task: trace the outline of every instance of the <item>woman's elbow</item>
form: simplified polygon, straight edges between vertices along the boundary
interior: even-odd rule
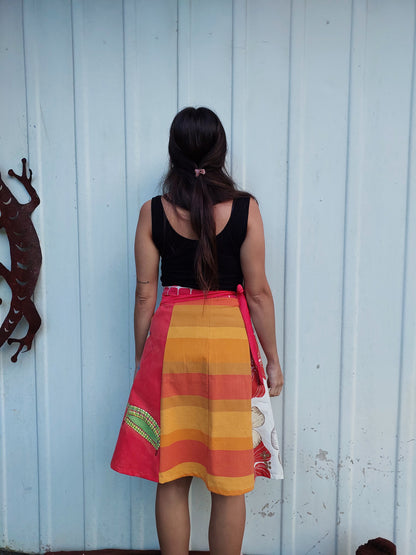
[[[148,312],[148,311],[153,313],[156,304],[157,292],[148,292],[144,293],[144,292],[136,289],[135,299],[135,303],[136,307],[141,311]]]
[[[246,289],[246,295],[247,301],[249,305],[261,305],[266,302],[269,302],[272,297],[271,291],[267,281],[260,286],[252,288],[248,287]]]

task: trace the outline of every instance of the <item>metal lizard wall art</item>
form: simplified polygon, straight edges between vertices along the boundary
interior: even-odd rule
[[[19,347],[10,360],[15,363],[19,354],[25,346],[27,351],[31,349],[33,339],[41,324],[41,319],[31,298],[38,279],[42,258],[39,240],[30,215],[41,202],[31,183],[33,170],[29,169],[29,178],[26,169],[26,159],[22,158],[22,175],[17,175],[11,168],[8,173],[10,177],[14,177],[20,181],[30,196],[30,202],[23,204],[19,203],[2,179],[0,173],[0,228],[4,228],[8,239],[10,248],[11,266],[10,270],[0,263],[0,277],[3,277],[10,287],[12,294],[9,311],[0,328],[0,348],[7,340],[8,344],[18,343]],[[24,316],[29,325],[26,336],[20,339],[10,337],[14,330]]]

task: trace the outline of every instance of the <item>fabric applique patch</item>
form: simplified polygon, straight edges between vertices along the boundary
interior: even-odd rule
[[[160,446],[160,428],[156,421],[148,412],[141,408],[128,404],[124,420],[124,422],[150,443],[157,451]]]

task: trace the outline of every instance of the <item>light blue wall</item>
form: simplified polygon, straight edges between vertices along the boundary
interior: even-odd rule
[[[108,548],[155,548],[157,544],[153,513],[155,484],[118,475],[108,467],[133,375],[132,317],[134,288],[133,238],[140,203],[157,193],[159,180],[166,167],[168,127],[177,110],[186,105],[208,105],[216,110],[226,126],[230,146],[229,163],[236,181],[254,193],[260,202],[266,230],[268,276],[275,296],[279,349],[286,378],[284,396],[273,401],[287,476],[283,483],[260,479],[247,498],[248,508],[244,552],[255,555],[351,554],[370,537],[384,536],[396,542],[400,555],[416,553],[416,349],[416,228],[415,1],[405,0],[0,0],[0,172],[21,200],[26,197],[6,175],[9,168],[19,169],[20,157],[27,156],[42,203],[32,217],[41,238],[44,260],[35,298],[44,322],[32,350],[11,364],[12,347],[3,346],[0,355],[0,547],[32,551]],[[192,489],[192,548],[206,549],[209,496],[199,482]],[[7,312],[10,294],[6,283],[0,283],[1,321]],[[0,233],[0,259],[8,264],[8,244]]]

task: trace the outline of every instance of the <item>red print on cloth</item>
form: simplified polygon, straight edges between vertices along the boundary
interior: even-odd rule
[[[255,476],[263,476],[269,478],[271,477],[270,470],[270,464],[271,454],[264,445],[261,441],[254,450],[254,466]]]

